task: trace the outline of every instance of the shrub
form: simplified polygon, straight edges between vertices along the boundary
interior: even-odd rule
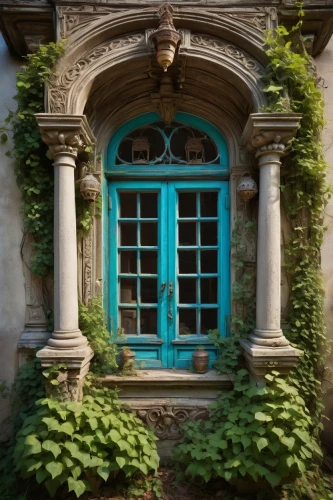
[[[246,369],[237,371],[234,390],[219,399],[210,406],[210,421],[190,422],[184,425],[184,439],[174,450],[174,457],[179,467],[185,468],[185,475],[193,477],[202,477],[206,482],[213,478],[221,477],[233,485],[239,480],[251,478],[256,482],[262,478],[266,480],[272,488],[288,482],[292,482],[307,470],[311,470],[312,462],[322,454],[317,442],[310,434],[311,418],[303,399],[298,395],[298,391],[275,372],[266,376],[267,387],[258,388],[250,378]]]
[[[160,463],[156,450],[155,436],[129,411],[120,403],[116,391],[93,387],[86,389],[82,402],[61,402],[47,398],[37,401],[35,414],[28,417],[17,435],[14,456],[17,471],[24,477],[34,476],[39,484],[44,484],[52,498],[61,485],[67,485],[69,491],[74,491],[78,498],[86,491],[97,491],[102,482],[122,471],[126,477],[132,477],[138,470],[145,474],[152,470],[155,471]]]

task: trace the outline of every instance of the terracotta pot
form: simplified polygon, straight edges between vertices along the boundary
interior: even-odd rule
[[[125,370],[133,370],[135,367],[135,352],[130,350],[131,349],[126,349],[121,352],[119,356],[120,360],[120,368],[121,368]]]
[[[202,374],[207,372],[208,368],[209,358],[209,354],[206,350],[202,349],[196,349],[198,350],[194,351],[192,355],[193,365],[195,372],[200,373]]]

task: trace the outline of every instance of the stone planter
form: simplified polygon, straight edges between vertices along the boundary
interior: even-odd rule
[[[195,372],[201,374],[206,373],[208,369],[209,357],[209,353],[203,348],[197,348],[197,350],[193,352],[192,356],[193,364],[193,368]]]

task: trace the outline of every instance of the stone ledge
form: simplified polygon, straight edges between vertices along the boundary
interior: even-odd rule
[[[227,391],[233,389],[233,375],[218,375],[213,369],[204,374],[200,374],[192,373],[186,370],[156,369],[158,370],[138,370],[134,376],[130,376],[108,375],[99,379],[104,386],[121,389],[120,395],[121,399],[133,398],[137,400],[139,399],[174,398],[187,398],[199,400],[203,398],[213,400],[218,396],[221,391]]]
[[[138,370],[135,375],[126,376],[116,375],[107,375],[100,379],[104,385],[111,386],[116,385],[120,387],[128,385],[139,385],[146,384],[151,386],[165,384],[169,386],[187,386],[191,385],[200,386],[206,385],[223,388],[232,388],[234,377],[232,374],[221,375],[217,374],[214,370],[210,370],[204,374],[193,373],[186,370],[158,369],[154,370]]]

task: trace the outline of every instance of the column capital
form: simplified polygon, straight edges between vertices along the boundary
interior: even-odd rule
[[[58,154],[66,154],[76,158],[79,151],[81,149],[85,146],[89,146],[95,142],[95,138],[89,126],[87,119],[85,115],[76,115],[44,113],[39,113],[35,115],[38,123],[42,139],[49,147],[50,152],[53,158]]]
[[[284,146],[296,135],[302,115],[298,113],[252,113],[249,117],[241,138],[241,145],[246,146],[249,151],[258,150],[258,154],[271,151],[277,152],[282,150],[282,146]]]

